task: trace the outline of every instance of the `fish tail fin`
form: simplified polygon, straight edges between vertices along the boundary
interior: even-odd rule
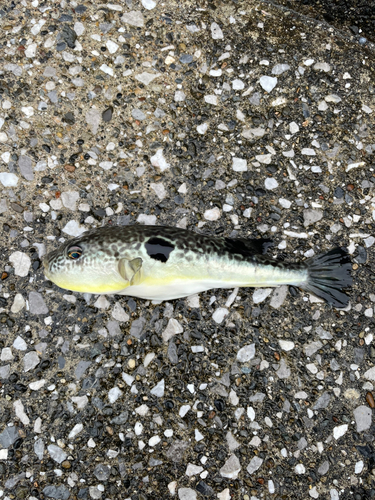
[[[301,284],[300,288],[321,298],[336,307],[343,308],[347,306],[349,302],[349,298],[342,290],[342,288],[350,287],[352,283],[351,269],[352,267],[349,255],[345,249],[340,248],[336,248],[326,253],[309,259],[305,262],[308,272],[308,277],[305,283]]]

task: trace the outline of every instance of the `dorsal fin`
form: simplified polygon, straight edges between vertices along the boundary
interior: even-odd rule
[[[270,239],[258,238],[260,239],[237,239],[225,238],[226,244],[226,250],[235,253],[245,256],[252,255],[262,255],[266,253],[268,249],[275,243]]]

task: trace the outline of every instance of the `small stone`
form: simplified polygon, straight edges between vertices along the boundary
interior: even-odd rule
[[[166,162],[166,161],[163,155],[163,149],[158,149],[155,155],[150,158],[151,162],[152,165],[156,167],[160,168],[161,172],[169,168],[170,164]]]
[[[363,377],[368,380],[373,381],[375,381],[375,367],[372,367],[363,374]]]
[[[212,208],[214,209],[209,209],[204,212],[203,217],[207,220],[214,221],[219,219],[221,215],[221,212],[219,208],[217,207]]]
[[[12,360],[14,356],[13,357],[12,351],[10,347],[6,347],[1,350],[0,360],[4,362],[6,361],[10,361]]]
[[[134,108],[131,113],[133,118],[136,120],[143,121],[146,117],[146,115],[140,109],[136,108]]]
[[[318,473],[321,475],[325,475],[328,472],[329,468],[329,462],[326,460],[320,465],[318,469]]]
[[[366,395],[366,400],[370,408],[375,408],[375,401],[373,396],[371,392],[367,392]]]
[[[228,315],[229,313],[228,309],[224,308],[219,308],[215,310],[212,316],[213,320],[218,324],[221,324]]]
[[[303,211],[304,221],[304,226],[306,227],[317,222],[323,218],[323,211],[315,209],[307,209]]]
[[[64,206],[65,207],[73,211],[76,211],[76,202],[78,201],[79,197],[79,192],[75,191],[70,191],[68,192],[62,192],[61,195],[61,200]]]
[[[21,400],[18,400],[14,402],[13,405],[15,412],[16,415],[24,425],[29,425],[30,421],[29,417],[25,413],[23,404]]]
[[[236,455],[232,454],[228,459],[220,470],[220,475],[225,478],[232,479],[237,479],[238,475],[241,470],[241,466],[239,460]]]
[[[100,481],[106,481],[109,479],[110,475],[111,467],[108,465],[100,464],[95,467],[95,468],[93,472],[94,476]]]
[[[157,219],[155,215],[151,215],[141,214],[137,217],[137,222],[147,225],[155,225]]]
[[[44,314],[48,314],[49,310],[44,300],[42,295],[38,292],[30,292],[29,295],[29,306],[30,314],[36,314],[34,315]]]
[[[179,90],[175,92],[174,99],[175,102],[181,102],[185,101],[186,97],[186,94],[181,90]],[[201,133],[200,131],[199,133]]]
[[[68,436],[68,439],[74,439],[81,431],[82,433],[83,428],[83,424],[81,423],[77,424],[76,424],[71,431]]]
[[[34,444],[34,451],[37,456],[40,459],[38,460],[43,460],[43,458],[45,447],[44,442],[42,438],[40,438],[36,440]]]
[[[68,454],[64,451],[58,446],[54,444],[50,444],[47,448],[51,458],[60,464],[67,458]]]
[[[294,342],[285,340],[279,340],[279,344],[282,350],[287,351],[288,351],[292,350],[295,346]]]
[[[95,135],[97,132],[102,119],[101,114],[99,110],[94,108],[91,108],[86,114],[85,116],[86,122],[89,126],[91,128],[91,132]]]
[[[362,432],[369,429],[371,427],[372,421],[372,410],[366,406],[365,405],[361,405],[354,410],[354,416],[356,423],[357,428],[357,432]]]
[[[324,63],[317,63],[312,67],[316,70],[320,70],[325,72],[329,72],[331,69],[330,65],[328,63],[322,62]]]
[[[264,182],[265,188],[268,190],[272,190],[276,189],[279,185],[276,179],[272,177],[267,177]]]
[[[304,465],[302,464],[297,464],[294,469],[296,474],[304,474],[306,470]]]
[[[135,74],[135,79],[139,81],[145,85],[149,85],[152,81],[162,75],[159,73],[152,73],[144,72],[136,75]]]
[[[276,64],[272,69],[272,74],[279,75],[286,71],[288,71],[290,68],[291,67],[287,64]]]
[[[71,220],[66,224],[62,230],[62,231],[70,236],[76,237],[82,235],[86,230],[85,226],[81,226],[79,222],[75,220]]]
[[[9,260],[12,264],[14,268],[15,275],[17,276],[24,277],[28,275],[29,270],[31,266],[31,260],[28,255],[22,252],[18,251],[15,252],[14,252],[9,256]]]
[[[270,306],[276,309],[280,308],[283,304],[287,296],[288,292],[288,286],[284,285],[281,286],[276,288],[275,289],[272,296],[272,297],[270,301]]]
[[[166,343],[174,336],[183,332],[183,329],[179,322],[176,319],[173,318],[169,319],[168,324],[166,328],[162,333],[163,341]]]
[[[257,304],[262,302],[272,293],[273,289],[271,288],[258,288],[253,294],[253,300],[254,304]]]
[[[13,314],[17,314],[19,312],[24,308],[26,304],[22,294],[18,293],[17,293],[14,299],[13,303],[11,307],[11,311]]]
[[[158,383],[150,392],[151,394],[157,397],[162,397],[164,396],[165,386],[165,382],[163,378],[162,380],[158,382]]]
[[[334,439],[338,440],[341,437],[347,432],[348,428],[348,424],[344,424],[333,428],[333,435]]]
[[[240,349],[237,353],[237,357],[236,358],[239,362],[244,363],[249,361],[255,357],[255,345],[254,343],[252,344],[246,345]]]
[[[262,76],[259,81],[259,82],[261,86],[266,92],[270,92],[274,89],[277,84],[278,79],[275,77],[266,76]]]
[[[24,373],[33,369],[39,364],[40,360],[36,352],[37,351],[30,351],[25,355],[23,359],[24,367]]]
[[[208,123],[203,123],[199,125],[196,128],[199,134],[204,135],[208,129]]]
[[[146,325],[146,319],[142,317],[139,318],[135,320],[134,320],[131,326],[130,331],[130,335],[135,337],[139,339],[140,338],[141,338],[143,332]]]
[[[167,195],[167,193],[163,184],[164,183],[152,183],[151,182],[150,187],[156,194],[160,201],[164,199]]]
[[[221,39],[225,38],[224,37],[223,33],[220,27],[217,23],[215,23],[215,22],[211,24],[211,35],[214,40]]]
[[[112,312],[112,317],[116,320],[120,322],[124,322],[129,321],[129,316],[125,311],[123,307],[121,306],[119,302],[117,302],[114,306]]]
[[[247,471],[250,475],[257,471],[261,466],[264,460],[257,456],[254,456],[247,467]]]
[[[27,349],[27,345],[25,341],[19,336],[18,335],[13,343],[13,346],[15,349],[23,351]]]
[[[31,181],[34,179],[34,175],[32,167],[32,161],[30,157],[21,155],[19,158],[18,165],[21,173],[23,177],[27,180]]]
[[[247,171],[248,169],[247,165],[247,161],[248,160],[235,157],[233,157],[232,160],[232,169],[236,172],[240,172]]]
[[[137,27],[143,27],[144,23],[144,19],[143,14],[139,11],[131,11],[127,13],[126,13],[121,17],[121,21],[126,24]]]
[[[280,379],[284,379],[288,378],[291,374],[291,371],[287,364],[285,359],[281,357],[279,369],[276,372],[276,373]]]
[[[115,402],[121,397],[122,393],[122,392],[117,386],[109,390],[108,395],[109,402],[113,404]]]
[[[0,181],[4,187],[16,187],[18,182],[18,178],[16,174],[5,172],[1,172],[0,175]]]
[[[318,399],[313,407],[313,410],[317,410],[326,408],[330,402],[331,396],[328,392],[324,392]]]

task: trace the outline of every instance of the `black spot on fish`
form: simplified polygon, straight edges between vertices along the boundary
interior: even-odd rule
[[[145,245],[147,253],[150,257],[163,263],[167,262],[170,254],[174,250],[175,246],[168,241],[158,237],[151,237]]]

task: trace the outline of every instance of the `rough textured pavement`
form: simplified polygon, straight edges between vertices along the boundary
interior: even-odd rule
[[[286,9],[253,1],[213,3],[132,1],[109,4],[24,1],[0,7],[2,42],[0,65],[0,381],[0,497],[7,499],[203,499],[374,499],[374,306],[375,300],[373,260],[375,216],[374,131],[375,102],[373,45]],[[354,284],[349,308],[337,311],[296,289],[218,290],[161,305],[119,296],[97,297],[66,292],[45,281],[40,265],[43,254],[71,236],[104,224],[144,224],[174,225],[209,234],[273,238],[275,245],[270,253],[283,259],[300,260],[336,246],[347,246],[353,259]]]

